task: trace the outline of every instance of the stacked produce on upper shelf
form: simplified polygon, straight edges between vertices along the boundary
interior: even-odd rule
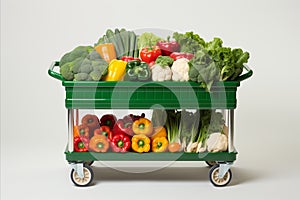
[[[197,34],[193,32],[180,33],[174,32],[171,40],[169,36],[165,39],[149,32],[145,32],[140,35],[136,35],[133,31],[129,31],[124,29],[117,29],[113,30],[109,29],[105,33],[94,46],[80,46],[63,56],[60,61],[60,72],[65,80],[82,81],[149,81],[193,81],[198,83],[209,91],[212,86],[215,82],[236,80],[241,74],[243,70],[243,65],[248,62],[249,57],[249,53],[237,48],[223,47],[223,41],[219,38],[215,38],[211,41],[207,42]]]

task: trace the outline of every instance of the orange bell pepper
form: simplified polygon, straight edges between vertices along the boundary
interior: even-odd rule
[[[152,151],[155,152],[163,152],[167,150],[168,149],[168,145],[169,143],[166,137],[156,137],[152,142]]]
[[[114,59],[116,59],[116,53],[113,43],[107,43],[103,44],[99,44],[99,45],[95,47],[95,49],[100,55],[108,64],[110,62]]]
[[[77,137],[89,137],[89,128],[85,125],[82,124],[78,126],[74,126],[73,128],[73,132],[74,138]]]
[[[89,145],[90,150],[96,152],[106,152],[109,148],[109,143],[107,138],[105,137],[107,136],[101,135],[97,135],[93,136],[90,140]]]

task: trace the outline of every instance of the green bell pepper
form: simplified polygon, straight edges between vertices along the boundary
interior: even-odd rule
[[[150,79],[151,77],[151,72],[147,63],[137,60],[132,60],[134,61],[129,61],[126,66],[126,73],[124,79],[126,81],[146,81]]]

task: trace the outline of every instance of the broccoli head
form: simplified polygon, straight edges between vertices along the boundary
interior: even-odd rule
[[[62,66],[67,63],[70,62],[72,62],[78,58],[83,58],[87,57],[90,53],[91,52],[94,50],[93,47],[89,46],[78,46],[70,52],[69,52],[62,56],[62,58],[60,60],[60,66]]]
[[[74,73],[72,71],[74,64],[73,62],[69,62],[65,64],[60,67],[60,73],[63,77],[64,79],[69,80],[73,80],[74,76]]]
[[[102,59],[99,53],[95,50],[94,50],[91,52],[90,53],[88,56],[89,59],[92,60],[102,60]]]
[[[77,73],[79,74],[75,74],[74,77],[74,81],[85,81],[89,78],[89,74],[85,73]]]
[[[80,69],[81,66],[84,59],[85,58],[79,57],[81,58],[78,58],[73,61],[74,65],[72,71],[75,75],[76,74],[79,73]]]
[[[100,55],[95,51],[93,47],[89,46],[78,46],[72,51],[67,53],[61,58],[60,63],[60,72],[62,76],[63,76],[65,80],[84,81],[98,81],[107,73],[108,63],[102,59]]]
[[[79,57],[86,57],[90,54],[89,53],[93,51],[93,47],[89,46],[79,46],[75,48],[71,53],[71,57],[74,59],[78,58]]]
[[[102,76],[102,72],[100,71],[93,71],[89,74],[93,81],[99,81],[100,80]]]

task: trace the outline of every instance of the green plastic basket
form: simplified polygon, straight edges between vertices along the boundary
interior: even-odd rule
[[[49,75],[59,80],[61,80],[66,92],[65,105],[67,109],[149,109],[158,107],[163,107],[166,109],[191,108],[200,109],[235,109],[237,105],[236,92],[240,82],[252,76],[253,71],[246,66],[243,67],[247,72],[239,77],[236,81],[231,81],[219,82],[213,85],[210,92],[207,91],[199,86],[199,83],[193,82],[174,82],[170,81],[160,82],[133,82],[123,81],[117,82],[113,81],[109,82],[103,81],[67,81],[58,73],[54,71],[54,67],[59,66],[59,62],[54,62],[48,71]]]

